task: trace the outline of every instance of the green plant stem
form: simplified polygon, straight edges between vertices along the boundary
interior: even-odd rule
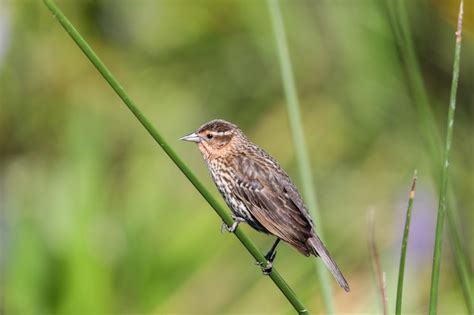
[[[286,102],[291,132],[297,158],[300,176],[302,182],[303,192],[312,216],[317,223],[319,236],[323,239],[321,218],[319,212],[315,192],[315,188],[309,158],[308,151],[306,147],[304,134],[295,83],[286,37],[284,25],[278,0],[267,0],[277,47],[282,79],[287,102]],[[335,313],[328,273],[324,265],[316,262],[317,270],[321,286],[325,306],[327,314],[333,314]]]
[[[139,121],[165,152],[206,200],[226,224],[230,225],[234,222],[229,214],[217,201],[182,160],[143,114],[140,110],[128,95],[123,88],[85,40],[66,17],[53,0],[44,0],[45,4],[66,31],[113,89]],[[270,277],[275,284],[285,296],[299,314],[309,314],[303,304],[274,267]],[[266,260],[263,255],[251,240],[241,229],[237,228],[234,234],[240,241],[252,256],[260,263],[266,264]]]
[[[415,194],[417,175],[416,169],[413,177],[411,189],[409,195],[408,205],[406,213],[406,217],[404,231],[402,243],[400,260],[399,271],[397,292],[396,301],[396,314],[399,315],[401,314],[402,305],[403,289],[404,276],[405,264],[407,248],[410,226],[411,219],[411,215]]]
[[[421,74],[420,66],[417,59],[407,13],[405,6],[406,0],[386,0],[387,7],[390,24],[395,37],[398,50],[400,55],[404,62],[407,80],[420,121],[420,129],[426,144],[428,154],[431,159],[431,173],[436,183],[440,183],[441,173],[439,167],[441,160],[441,149],[442,144],[440,135],[436,126],[434,115],[429,105],[428,97]],[[448,184],[448,200],[449,208],[446,212],[448,223],[449,239],[453,252],[456,269],[464,295],[466,304],[469,314],[474,314],[474,297],[472,293],[470,266],[472,265],[469,257],[469,253],[463,250],[459,229],[460,224],[458,218],[453,189]]]
[[[406,61],[407,67],[406,66],[407,76],[411,86],[415,91],[412,93],[418,114],[422,121],[421,125],[422,127],[421,131],[425,140],[426,140],[432,157],[436,163],[432,163],[437,166],[441,156],[440,146],[440,142],[435,131],[435,118],[430,106],[429,98],[425,90],[423,78],[421,74],[421,70],[417,58],[411,32],[410,24],[405,5],[407,0],[396,0],[399,6],[397,11],[400,24],[396,20],[392,23],[398,25],[398,31],[395,31],[400,47],[402,53]],[[432,173],[437,177],[437,169]]]
[[[450,154],[453,136],[454,118],[456,103],[456,99],[459,76],[460,57],[462,36],[463,6],[463,0],[461,0],[460,4],[458,20],[458,25],[456,33],[456,40],[454,57],[450,102],[448,113],[446,143],[444,154],[444,160],[441,177],[441,183],[437,222],[435,239],[431,287],[430,296],[430,304],[429,311],[430,315],[433,315],[437,313],[438,292],[439,284],[443,234],[443,229],[446,211],[446,198],[448,190],[448,175]]]
[[[368,216],[368,229],[369,233],[368,238],[368,245],[371,256],[373,270],[375,277],[380,293],[382,307],[384,315],[388,315],[388,298],[386,288],[386,277],[385,272],[383,272],[377,247],[375,239],[375,220],[374,209],[369,209]]]
[[[458,275],[463,281],[461,281],[463,292],[464,298],[466,302],[467,309],[469,314],[474,314],[474,300],[473,302],[474,293],[472,289],[472,277],[469,269],[469,265],[465,263],[465,260],[455,259],[456,268]],[[465,251],[462,246],[457,234],[450,234],[450,242],[451,248],[455,257],[463,257]],[[447,219],[448,225],[451,229],[456,227],[456,225],[453,221],[453,217],[449,215],[449,210],[448,212]],[[451,194],[447,197],[451,199]],[[451,203],[449,203],[449,204],[451,208]]]

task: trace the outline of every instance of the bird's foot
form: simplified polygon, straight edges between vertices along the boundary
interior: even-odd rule
[[[272,272],[273,265],[272,261],[267,260],[265,264],[260,262],[256,262],[256,265],[259,265],[261,268],[263,275],[270,275]]]
[[[234,216],[231,217],[235,220],[234,221],[233,223],[230,227],[224,222],[222,223],[221,228],[221,232],[222,234],[225,230],[226,231],[230,233],[234,233],[236,229],[241,222],[245,222],[245,219]]]
[[[275,248],[272,248],[264,257],[266,260],[265,266],[263,263],[257,261],[256,264],[260,266],[264,275],[269,275],[272,273],[273,263],[274,260],[276,256],[277,250],[276,252]]]

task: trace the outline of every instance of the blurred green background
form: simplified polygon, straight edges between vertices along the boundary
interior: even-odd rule
[[[294,311],[270,280],[263,277],[248,253],[232,235],[219,233],[221,220],[139,124],[39,0],[0,0],[0,313],[21,314],[290,314]],[[331,279],[337,313],[377,313],[381,310],[367,246],[367,209],[375,208],[376,236],[387,281],[390,309],[394,310],[399,258],[408,191],[414,168],[419,170],[419,184],[414,207],[405,278],[404,313],[427,313],[438,193],[430,171],[430,162],[420,124],[389,23],[384,1],[294,1],[281,1],[316,186],[326,244],[349,281],[352,291],[348,295]],[[253,140],[275,157],[299,185],[269,11],[265,1],[247,0],[236,1],[62,0],[59,5],[122,83],[127,91],[187,163],[218,197],[196,146],[176,140],[211,119],[222,118],[238,124]],[[450,89],[457,1],[419,1],[406,1],[417,52],[439,133],[444,134]],[[453,150],[450,173],[459,214],[461,236],[466,244],[473,239],[473,164],[474,54],[472,1],[466,1],[466,16]],[[325,312],[313,261],[282,245],[275,265],[313,313]],[[439,313],[467,313],[449,244],[444,242]],[[244,227],[264,252],[274,240]]]

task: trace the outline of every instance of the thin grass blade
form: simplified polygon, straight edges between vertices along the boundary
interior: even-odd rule
[[[370,209],[368,213],[368,228],[369,232],[368,241],[369,250],[371,255],[371,259],[373,270],[377,284],[380,294],[381,302],[384,315],[388,315],[388,298],[386,284],[386,275],[382,268],[379,254],[375,239],[375,226],[374,209]]]
[[[436,230],[433,260],[432,278],[431,285],[429,314],[433,315],[437,313],[438,295],[441,261],[443,234],[443,230],[446,212],[446,207],[448,190],[449,164],[453,137],[454,121],[454,117],[456,106],[456,99],[459,76],[460,59],[462,36],[463,8],[463,0],[461,0],[460,3],[458,19],[458,25],[456,33],[456,40],[454,57],[452,81],[450,99],[450,103],[448,111],[447,129],[446,136],[446,142],[441,177],[441,183]]]
[[[323,234],[322,223],[318,208],[315,192],[315,187],[312,174],[307,147],[306,146],[296,87],[292,66],[287,43],[285,29],[278,0],[267,0],[271,18],[277,49],[284,89],[287,101],[286,103],[292,137],[298,163],[299,172],[302,183],[303,192],[312,217],[317,222],[319,235],[324,241]],[[325,307],[327,314],[334,314],[335,310],[332,295],[329,276],[328,272],[323,264],[316,263],[316,267],[320,283]]]
[[[402,304],[403,290],[404,276],[406,256],[408,241],[411,220],[411,216],[413,204],[415,196],[416,185],[417,177],[417,171],[415,170],[412,182],[411,189],[409,193],[408,207],[407,207],[405,224],[403,237],[401,251],[399,270],[398,283],[396,301],[396,314],[399,315],[401,314]]]

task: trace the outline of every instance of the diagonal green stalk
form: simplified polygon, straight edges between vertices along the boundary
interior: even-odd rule
[[[431,159],[431,173],[437,183],[440,182],[440,172],[438,166],[441,162],[441,138],[436,127],[434,115],[429,105],[428,97],[421,74],[420,66],[416,57],[414,45],[404,0],[386,0],[387,8],[391,27],[395,36],[397,47],[404,62],[408,82],[408,86],[414,99],[414,104],[420,120],[421,131],[426,143],[429,155]],[[471,266],[469,255],[463,249],[460,236],[457,210],[455,203],[453,188],[448,185],[449,203],[449,209],[446,213],[448,222],[449,240],[454,255],[454,259],[458,276],[460,280],[467,308],[469,313],[474,313],[474,296],[472,291],[470,270],[468,266]]]
[[[95,53],[89,45],[66,17],[53,0],[44,0],[45,5],[47,6],[54,16],[83,52],[126,105],[144,127],[181,171],[201,194],[226,224],[230,225],[234,222],[228,212],[222,207],[188,167],[165,140],[151,123],[144,115],[117,80]],[[310,314],[308,312],[298,297],[288,285],[279,273],[274,269],[270,276],[275,284],[285,296],[297,312],[299,314]],[[234,234],[240,241],[252,256],[260,263],[266,264],[266,260],[263,255],[251,240],[241,229],[237,228]]]
[[[309,160],[308,151],[306,147],[304,134],[302,126],[302,122],[291,62],[286,39],[285,29],[278,0],[267,0],[270,12],[274,34],[276,42],[283,84],[287,102],[286,102],[291,132],[299,168],[300,177],[302,181],[303,192],[312,216],[319,226],[318,233],[323,240],[322,226],[315,193],[315,187],[312,176],[312,172]],[[316,266],[321,286],[325,306],[327,314],[333,314],[335,313],[328,273],[324,265],[317,263]]]
[[[416,169],[413,177],[411,189],[409,195],[408,205],[407,207],[405,224],[401,252],[399,270],[398,283],[396,301],[396,315],[400,315],[401,313],[402,306],[403,288],[404,278],[405,264],[407,248],[410,226],[411,219],[411,215],[415,194],[416,185],[417,177],[417,172]]]
[[[443,234],[443,229],[446,212],[446,203],[448,188],[448,178],[449,162],[453,136],[454,118],[456,103],[456,99],[459,76],[460,58],[462,35],[463,7],[463,0],[461,0],[460,3],[458,21],[458,25],[456,33],[456,40],[454,57],[450,102],[448,113],[446,143],[444,154],[444,161],[442,169],[440,195],[435,240],[433,262],[432,276],[429,313],[433,315],[437,313],[438,292],[439,284]]]
[[[405,0],[387,0],[388,2],[391,25],[402,56],[406,65],[405,69],[410,88],[414,90],[412,94],[418,115],[421,119],[421,130],[424,138],[427,142],[431,157],[436,160],[436,166],[441,155],[440,148],[440,142],[435,131],[435,120],[434,115],[430,107],[430,103],[425,89],[420,67],[417,58],[412,37],[407,11],[405,7]]]

